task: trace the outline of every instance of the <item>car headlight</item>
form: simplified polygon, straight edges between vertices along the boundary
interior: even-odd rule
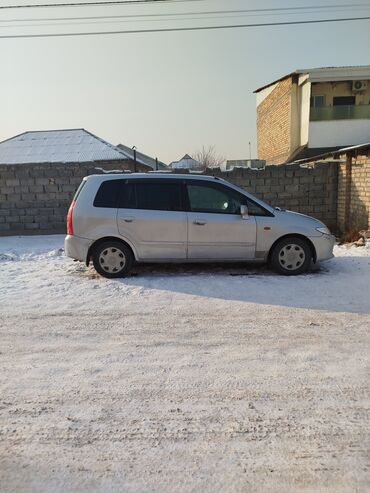
[[[331,234],[329,229],[326,227],[319,227],[315,229],[317,230],[317,231],[323,234],[331,235],[329,234]]]

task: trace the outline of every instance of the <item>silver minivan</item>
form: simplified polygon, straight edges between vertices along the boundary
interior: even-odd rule
[[[70,206],[67,219],[67,235],[65,239],[65,255],[88,264],[92,261],[98,273],[109,278],[121,277],[129,272],[134,262],[248,262],[269,262],[277,272],[287,275],[299,274],[307,271],[310,265],[333,257],[335,239],[325,225],[312,217],[272,207],[239,188],[222,179],[203,175],[145,174],[95,174],[84,178]]]

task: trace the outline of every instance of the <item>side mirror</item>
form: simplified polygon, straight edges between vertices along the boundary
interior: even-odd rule
[[[242,219],[249,219],[248,207],[245,205],[241,205],[240,209],[240,213],[242,217]]]

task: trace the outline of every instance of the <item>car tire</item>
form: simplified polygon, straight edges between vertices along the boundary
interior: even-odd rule
[[[107,241],[98,245],[93,251],[92,259],[95,270],[104,277],[109,278],[117,278],[126,276],[130,271],[134,261],[134,258],[131,249],[121,241]]]
[[[279,241],[274,247],[271,254],[270,262],[273,269],[280,274],[289,276],[302,274],[308,270],[310,266],[312,258],[312,253],[308,242],[303,239],[295,237],[286,237]]]

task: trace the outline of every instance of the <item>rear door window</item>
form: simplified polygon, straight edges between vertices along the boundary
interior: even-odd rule
[[[118,206],[120,208],[150,210],[173,211],[183,211],[182,198],[182,184],[174,182],[164,182],[134,181],[128,180],[121,188]]]
[[[121,182],[118,203],[118,208],[131,209],[136,209],[137,200],[136,199],[136,188],[135,183],[129,182],[131,181]]]
[[[180,183],[136,183],[137,207],[139,209],[170,211],[182,211],[182,206],[181,194],[182,186]]]

